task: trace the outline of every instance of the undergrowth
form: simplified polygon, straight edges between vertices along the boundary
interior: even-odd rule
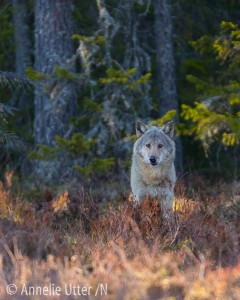
[[[44,190],[40,197],[29,199],[13,194],[11,184],[11,174],[7,174],[5,183],[0,185],[0,299],[60,299],[55,295],[27,295],[23,287],[40,286],[45,287],[51,284],[61,289],[61,299],[78,299],[82,297],[86,299],[238,299],[240,291],[239,237],[240,229],[240,184],[236,182],[232,184],[223,184],[215,189],[207,187],[206,182],[200,178],[193,178],[187,182],[179,182],[176,187],[174,211],[167,219],[162,220],[158,203],[145,201],[142,206],[133,207],[128,193],[121,192],[106,204],[101,201],[101,195],[96,196],[83,189],[55,194],[49,190]],[[88,294],[78,290],[75,294],[67,295],[65,288],[70,285],[74,286],[89,287]],[[15,284],[18,291],[14,296],[8,296],[6,287],[11,283]],[[195,190],[195,184],[199,187],[205,184],[205,190]],[[98,288],[102,284],[102,296]]]

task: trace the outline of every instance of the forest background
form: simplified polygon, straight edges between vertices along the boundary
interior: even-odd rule
[[[217,297],[235,297],[230,291],[239,278],[223,276],[221,289],[211,276],[213,270],[231,266],[232,273],[239,268],[239,195],[240,83],[240,40],[239,17],[240,2],[236,0],[198,0],[194,1],[146,0],[93,0],[89,1],[61,0],[2,0],[0,4],[0,100],[1,180],[0,228],[3,263],[3,298],[6,284],[12,280],[21,286],[23,276],[28,283],[34,271],[26,261],[38,259],[40,271],[33,279],[44,284],[44,278],[39,275],[54,269],[57,273],[57,283],[62,284],[61,272],[56,270],[63,268],[71,281],[69,259],[73,265],[82,269],[79,281],[95,285],[102,276],[112,284],[109,299],[123,299],[131,289],[139,299],[156,299],[161,296],[194,299]],[[132,219],[132,208],[127,199],[130,192],[129,175],[136,120],[155,123],[160,126],[173,119],[176,125],[176,166],[178,177],[176,192],[176,204],[180,215],[163,224],[156,217],[156,207],[146,207],[139,211],[139,219]],[[110,271],[101,265],[101,261],[110,262],[115,272],[119,268],[134,280],[136,288],[132,287],[133,281],[110,280]],[[138,275],[147,271],[151,275],[144,285]],[[193,290],[187,283],[193,273],[197,287]],[[151,269],[160,257],[165,262],[155,270]],[[136,262],[145,260],[139,272],[135,275]],[[212,291],[203,290],[207,280],[213,285]],[[31,247],[25,233],[35,240]],[[20,271],[22,264],[29,270]],[[172,265],[171,255],[177,260]],[[164,286],[164,277],[170,281]]]
[[[216,176],[232,179],[238,172],[238,143],[240,130],[238,124],[238,107],[239,103],[238,82],[239,33],[238,24],[238,1],[201,1],[194,3],[187,1],[177,1],[172,4],[137,1],[119,1],[83,3],[65,1],[68,8],[56,2],[52,6],[46,2],[19,1],[3,1],[1,5],[1,54],[0,61],[1,71],[9,71],[17,73],[19,77],[31,79],[32,85],[21,89],[18,85],[11,91],[2,76],[2,85],[1,102],[16,110],[14,114],[1,120],[3,132],[12,132],[26,143],[28,151],[21,151],[17,154],[9,150],[9,139],[3,134],[3,143],[7,144],[1,155],[2,170],[11,169],[22,175],[40,177],[46,183],[60,182],[73,175],[87,177],[91,174],[97,177],[112,174],[128,173],[130,163],[135,121],[139,119],[146,122],[155,120],[160,124],[174,118],[177,124],[177,159],[176,163],[179,173],[190,172],[198,172],[212,179]]]

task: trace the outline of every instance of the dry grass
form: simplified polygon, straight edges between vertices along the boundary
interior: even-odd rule
[[[45,190],[40,197],[25,201],[23,197],[13,196],[11,192],[11,180],[7,176],[6,187],[0,186],[0,299],[80,299],[126,299],[239,299],[240,289],[239,239],[240,227],[240,185],[236,183],[229,185],[221,185],[220,189],[206,188],[206,183],[197,177],[191,183],[179,183],[176,189],[175,213],[163,222],[159,217],[159,208],[157,204],[147,202],[135,209],[124,194],[104,206],[101,202],[101,196],[93,197],[82,189],[71,195],[71,191],[62,193],[55,197],[49,190]],[[14,296],[9,296],[5,288],[10,284],[15,284],[18,290]],[[44,286],[46,296],[42,296]],[[200,190],[194,188],[194,182]],[[71,285],[76,288],[70,291]],[[200,187],[204,184],[204,190]]]

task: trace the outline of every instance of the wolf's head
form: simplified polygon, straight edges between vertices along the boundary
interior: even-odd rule
[[[134,146],[134,155],[137,155],[141,161],[147,164],[152,166],[153,168],[159,165],[168,164],[166,163],[171,162],[174,160],[175,152],[175,145],[173,140],[174,130],[174,126],[172,121],[166,124],[165,126],[161,127],[152,126],[148,126],[137,120],[136,125],[136,130],[137,140]]]

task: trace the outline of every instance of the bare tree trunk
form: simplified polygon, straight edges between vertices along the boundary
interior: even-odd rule
[[[157,83],[159,99],[160,103],[159,108],[160,115],[162,116],[170,110],[176,110],[178,114],[178,106],[176,86],[175,71],[174,58],[173,54],[172,31],[172,25],[170,9],[171,5],[170,0],[154,0],[155,22],[156,47],[157,63],[157,77],[158,83]],[[175,163],[178,172],[182,173],[183,168],[182,165],[182,146],[180,138],[176,138],[176,159]]]
[[[31,58],[31,54],[32,44],[30,38],[30,29],[28,19],[29,19],[28,4],[28,0],[13,0],[13,4],[14,12],[13,16],[14,26],[15,50],[15,70],[17,74],[21,77],[26,77],[26,68],[32,65]],[[29,99],[21,88],[14,93],[13,101],[12,105],[16,107],[20,110],[30,105]]]
[[[14,29],[15,45],[16,49],[15,53],[16,61],[15,59],[16,73],[21,76],[25,76],[26,72],[26,68],[31,65],[31,47],[30,34],[30,30],[28,22],[28,12],[27,8],[28,2],[27,0],[13,0],[14,14]]]
[[[71,35],[72,35],[72,4],[70,0],[37,0],[35,3],[35,70],[48,75],[52,74],[57,66],[73,71],[75,68],[70,64],[74,51]],[[76,111],[76,94],[73,83],[68,81],[50,77],[44,85],[38,84],[35,90],[35,114],[34,131],[35,145],[41,145],[54,146],[56,134],[65,137],[69,137],[71,130],[69,123],[69,117],[74,115]],[[36,163],[35,172],[43,179],[49,183],[53,183],[67,171],[64,159],[61,157],[56,160],[49,162],[40,161]]]
[[[14,7],[13,16],[14,28],[15,50],[15,72],[21,77],[26,77],[26,68],[32,65],[32,61],[31,57],[32,53],[32,44],[30,36],[29,13],[28,4],[29,6],[29,0],[13,0],[13,9]],[[15,124],[21,128],[26,124],[29,124],[29,129],[32,122],[31,106],[32,108],[32,97],[22,89],[15,89],[13,96],[11,105],[17,108],[21,111],[24,110],[25,113],[20,115]],[[21,169],[22,179],[29,175],[31,168],[29,161],[26,156],[26,152],[21,155]]]

